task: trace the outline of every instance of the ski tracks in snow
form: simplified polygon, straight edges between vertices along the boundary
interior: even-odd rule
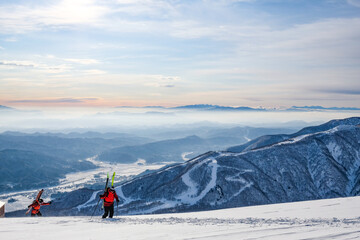
[[[244,190],[252,186],[253,184],[253,182],[247,180],[240,175],[242,175],[246,173],[251,173],[255,171],[251,169],[239,169],[234,167],[222,166],[220,167],[225,168],[231,169],[238,172],[238,173],[232,176],[229,176],[225,177],[225,180],[229,182],[238,182],[243,185],[239,190],[238,192],[237,192],[231,197],[226,201],[228,201],[242,193]]]
[[[176,201],[165,199],[160,199],[156,201],[161,202],[161,205],[145,210],[136,213],[146,214],[153,213],[159,210],[174,207],[180,203],[192,205],[195,204],[203,198],[204,198],[209,191],[216,186],[217,176],[218,164],[215,158],[211,157],[202,161],[194,166],[187,172],[181,178],[183,182],[188,188],[183,192],[179,195],[175,197]],[[199,186],[190,176],[193,171],[204,165],[206,163],[208,167],[211,167],[211,177],[208,183],[198,195],[199,190]],[[125,197],[122,193],[122,191],[119,191],[119,197],[124,198],[127,204],[133,200]]]
[[[197,203],[207,195],[212,189],[216,187],[218,178],[217,177],[218,170],[221,166],[226,168],[228,167],[219,165],[217,161],[214,157],[210,157],[200,162],[195,165],[181,177],[182,182],[187,186],[187,189],[180,194],[175,197],[176,201],[166,199],[162,199],[156,200],[161,203],[161,205],[139,212],[140,213],[146,214],[155,212],[159,210],[174,207],[180,203],[184,204],[193,205]],[[254,170],[245,169],[241,170],[237,168],[233,169],[239,172],[233,176],[228,177],[224,180],[231,182],[237,182],[241,184],[241,186],[237,192],[231,197],[231,199],[239,195],[246,189],[252,186],[253,182],[247,180],[240,175],[250,172]],[[200,186],[196,181],[192,179],[192,173],[201,167],[206,167],[211,168],[210,178],[208,182],[205,186]],[[124,196],[120,185],[120,187],[116,188],[119,197],[124,200],[123,206],[135,200]]]
[[[200,200],[205,197],[205,196],[210,190],[216,186],[217,174],[218,165],[216,159],[211,157],[206,160],[195,166],[189,171],[185,173],[182,177],[182,180],[184,184],[188,187],[188,190],[177,196],[176,199],[180,200],[183,203],[192,205],[197,203]],[[190,174],[195,170],[204,164],[207,164],[211,169],[211,178],[209,182],[206,186],[200,193],[198,196],[197,194],[199,191],[197,183],[191,179]]]
[[[119,198],[123,199],[124,201],[121,205],[121,206],[131,202],[135,200],[134,199],[126,197],[125,196],[122,189],[122,186],[120,186],[116,188],[115,189]]]
[[[80,210],[81,209],[85,207],[94,206],[95,204],[96,203],[89,204],[94,201],[95,201],[96,197],[99,192],[102,192],[100,191],[97,191],[93,192],[93,193],[89,200],[83,204],[80,205],[76,207],[78,210],[79,212]]]

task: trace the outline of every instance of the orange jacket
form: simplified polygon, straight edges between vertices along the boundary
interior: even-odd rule
[[[32,207],[32,211],[31,212],[32,214],[36,214],[40,211],[40,207],[44,205],[50,205],[50,203],[43,203],[45,202],[40,203],[39,201],[35,201],[34,203],[28,206],[28,208]]]
[[[119,199],[115,191],[115,190],[108,189],[104,194],[100,195],[100,198],[103,199],[104,199],[104,206],[112,206],[114,202],[114,200],[115,198],[118,202],[119,200]]]

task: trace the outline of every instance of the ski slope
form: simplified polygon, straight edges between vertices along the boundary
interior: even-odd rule
[[[279,240],[314,239],[341,239],[345,240],[360,239],[360,197],[345,198],[267,205],[199,212],[133,216],[120,216],[113,219],[102,220],[99,216],[91,217],[76,217],[6,218],[0,219],[0,237],[7,240],[16,239],[59,240],[70,239],[102,239],[106,238],[139,240],[144,239],[164,240],[175,239],[240,239],[244,240],[269,239]]]

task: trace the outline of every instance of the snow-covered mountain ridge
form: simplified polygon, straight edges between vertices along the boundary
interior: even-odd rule
[[[116,189],[122,197],[121,212],[130,214],[181,211],[203,210],[232,207],[328,198],[360,195],[359,173],[360,159],[360,128],[348,125],[346,126],[338,126],[330,130],[305,135],[266,147],[242,153],[218,152],[210,152],[198,157],[183,164],[173,166],[156,173],[147,175],[124,184]]]
[[[360,130],[358,126],[360,118],[353,118],[349,120],[337,121],[337,124],[329,123],[333,128],[320,126],[305,129],[294,137],[262,147],[238,153],[228,152],[209,152],[183,163],[172,165],[146,175],[140,176],[118,186],[116,190],[120,198],[119,214],[135,214],[196,211],[266,204],[341,197],[356,196],[360,195]],[[45,213],[51,215],[90,215],[101,191],[93,192],[86,190],[71,194],[80,201],[70,209],[65,207],[73,197],[65,199],[56,199],[53,206]]]
[[[227,151],[234,152],[241,152],[250,150],[267,146],[289,139],[303,136],[308,134],[320,132],[324,131],[329,130],[338,126],[348,125],[355,126],[360,124],[360,117],[350,117],[352,118],[340,119],[332,120],[318,126],[313,126],[304,128],[297,132],[292,134],[286,134],[266,135],[256,138],[244,144],[228,148]]]

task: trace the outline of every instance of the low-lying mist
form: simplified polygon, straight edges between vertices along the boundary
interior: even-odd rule
[[[352,111],[213,111],[191,110],[179,110],[159,108],[122,108],[100,109],[80,109],[72,108],[70,109],[13,110],[0,111],[0,132],[9,131],[38,132],[61,132],[66,133],[74,131],[81,132],[91,131],[108,132],[140,133],[145,130],[160,131],[174,129],[187,129],[203,127],[230,127],[239,126],[262,127],[278,127],[298,129],[316,123],[322,123],[332,119],[337,119],[360,115],[360,112]]]

